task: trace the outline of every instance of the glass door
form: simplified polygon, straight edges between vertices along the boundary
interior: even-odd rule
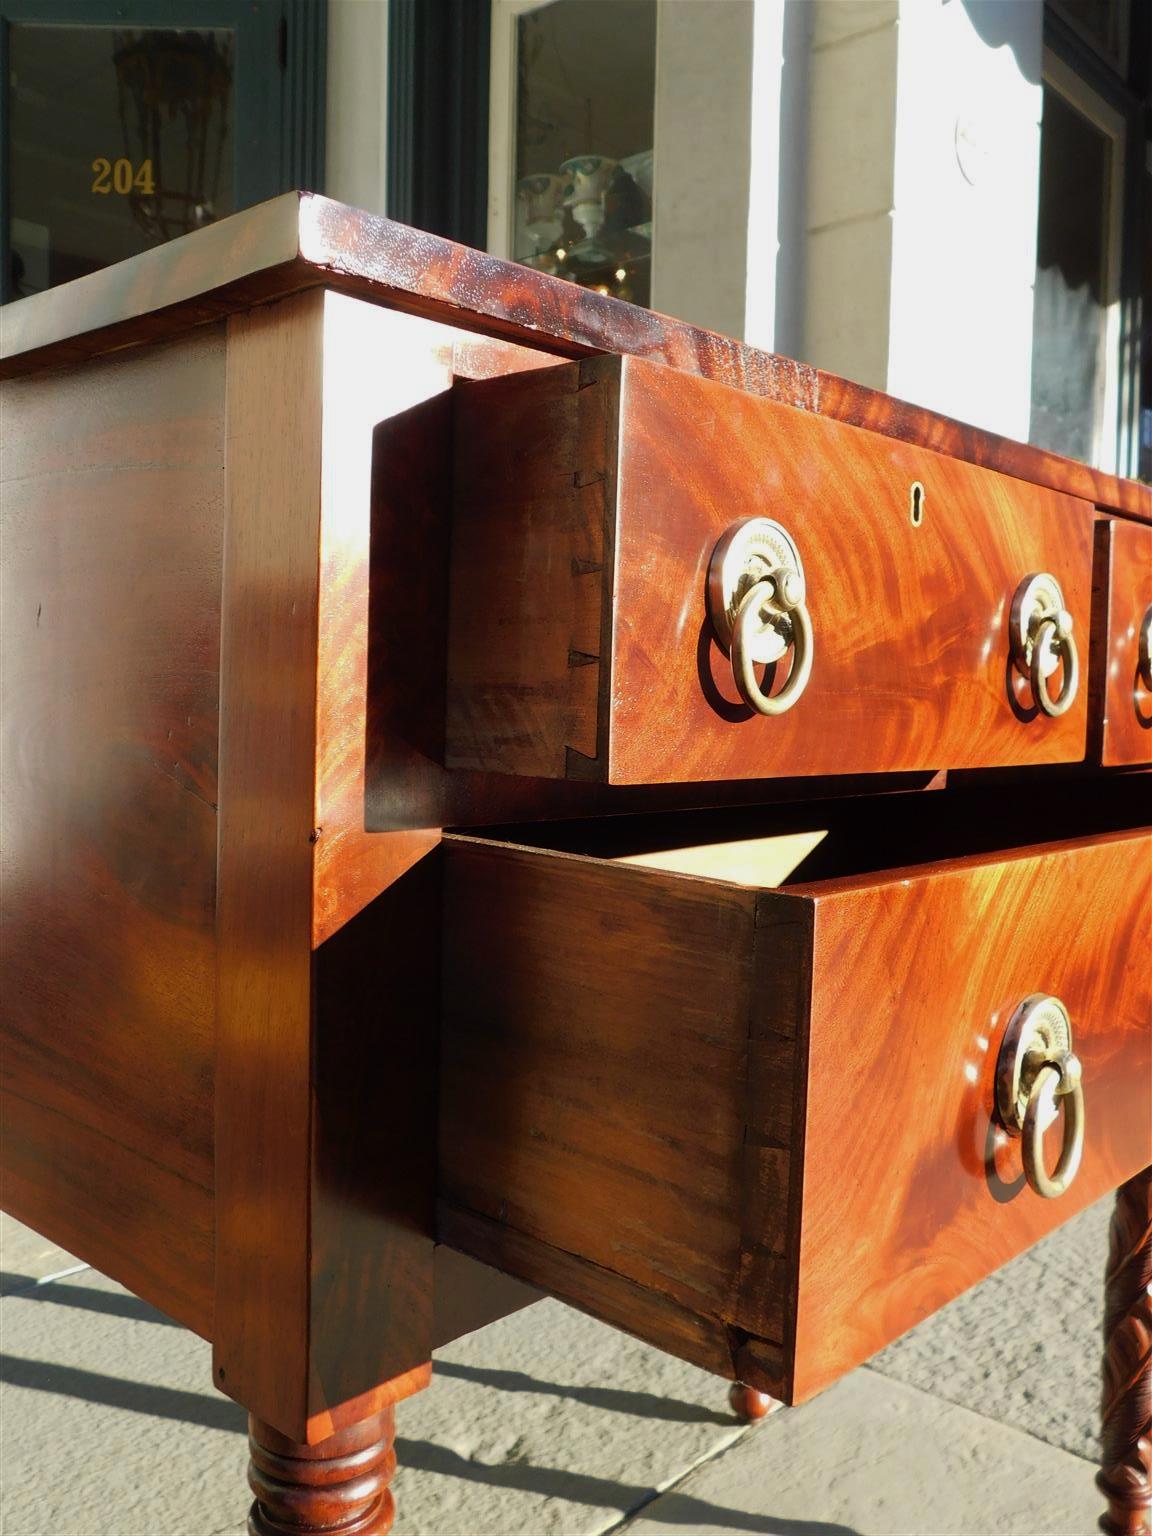
[[[646,305],[650,302],[653,236],[652,205],[657,0],[493,0],[489,156],[489,250],[599,291]]]
[[[301,7],[278,0],[0,0],[4,98],[3,299],[17,299],[84,275],[198,228],[293,185],[304,167],[290,165],[283,151],[285,99],[290,92],[289,24],[301,20]],[[318,155],[314,144],[308,184],[316,190]],[[317,15],[323,21],[324,5],[311,3],[314,54]],[[296,64],[323,72],[323,56],[300,60]]]

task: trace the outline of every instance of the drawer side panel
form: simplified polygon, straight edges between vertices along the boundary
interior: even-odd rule
[[[592,861],[450,839],[446,841],[444,1024],[441,1076],[441,1194],[445,1201],[626,1277],[701,1313],[725,1316],[737,1266],[754,893]]]

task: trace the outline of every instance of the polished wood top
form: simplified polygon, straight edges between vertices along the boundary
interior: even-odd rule
[[[650,357],[673,367],[931,448],[1152,521],[1152,489],[1027,445],[985,432],[811,367],[571,284],[310,193],[292,192],[89,276],[0,310],[0,379],[155,340],[306,288],[325,285],[391,307],[572,357],[603,350]]]

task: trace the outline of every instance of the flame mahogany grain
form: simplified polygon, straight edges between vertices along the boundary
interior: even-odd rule
[[[803,1401],[1147,1163],[1152,1147],[1150,986],[1139,939],[1151,916],[1152,836],[1131,832],[786,886],[779,892],[458,835],[446,838],[445,1015],[440,1122],[442,1230],[468,1251],[691,1360],[685,1341],[728,1333],[721,1370],[787,1402]],[[1070,1009],[1084,1066],[1089,1123],[1083,1169],[1063,1200],[1043,1202],[1023,1185],[1018,1144],[996,1134],[991,1113],[995,1056],[1009,1013],[1037,987],[1057,993]],[[629,1305],[637,1289],[660,1305]]]
[[[603,358],[458,388],[446,758],[452,767],[546,777],[592,778],[618,784],[993,767],[1079,761],[1084,757],[1087,689],[1057,721],[1041,714],[1009,660],[1011,597],[1025,576],[1045,569],[1057,576],[1086,652],[1091,608],[1092,508],[1076,499],[636,359]],[[710,553],[727,527],[753,515],[773,515],[793,534],[805,565],[816,657],[806,693],[788,714],[767,720],[744,706],[706,615],[704,597]],[[925,518],[914,527],[909,516],[910,486],[925,486]]]
[[[1101,703],[1094,731],[1093,757],[1104,766],[1152,766],[1152,694],[1140,678],[1138,666],[1138,637],[1144,616],[1152,602],[1152,530],[1113,518],[1102,519],[1097,529],[1097,546],[1102,592],[1095,658],[1098,668],[1096,687]]]

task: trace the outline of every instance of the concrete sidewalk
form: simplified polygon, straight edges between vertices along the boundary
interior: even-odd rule
[[[743,1430],[726,1411],[724,1383],[549,1301],[462,1340],[438,1356],[434,1386],[398,1410],[397,1536],[678,1536],[747,1533],[775,1536],[1038,1536],[1091,1536],[1101,1505],[1093,1485],[1102,1285],[1110,1201],[1085,1213],[813,1402]],[[244,1415],[210,1387],[210,1348],[106,1279],[5,1217],[0,1252],[3,1265],[0,1526],[10,1536],[242,1536],[246,1511]]]

